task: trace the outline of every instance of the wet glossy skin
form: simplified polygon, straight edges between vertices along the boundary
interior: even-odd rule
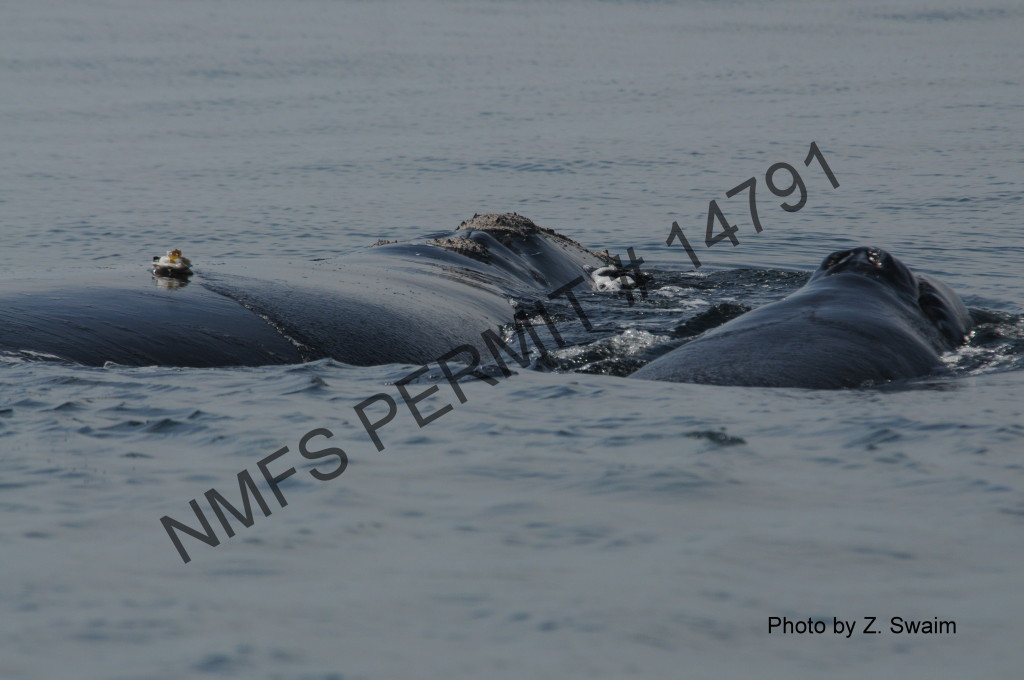
[[[862,247],[830,254],[803,288],[781,301],[753,310],[666,354],[634,373],[633,378],[728,385],[830,388],[866,386],[927,375],[942,369],[940,354],[961,344],[971,325],[967,311],[956,294],[942,283],[914,273],[884,250]]]
[[[107,361],[125,365],[213,366],[230,365],[255,365],[298,362],[302,359],[296,348],[262,319],[234,301],[195,283],[171,287],[160,285],[145,269],[78,278],[72,286],[58,280],[30,281],[5,281],[0,287],[0,349],[23,352],[30,357],[40,353],[88,365],[104,365]]]

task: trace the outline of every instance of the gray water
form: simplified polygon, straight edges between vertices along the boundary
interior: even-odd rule
[[[557,371],[520,370],[497,385],[467,383],[463,404],[434,370],[415,385],[439,390],[423,407],[454,409],[421,429],[405,408],[380,433],[386,450],[377,453],[352,408],[417,367],[352,367],[334,362],[246,369],[93,368],[6,358],[0,365],[0,678],[417,678],[1020,677],[1024,513],[1021,241],[1023,9],[1015,3],[607,2],[66,2],[6,3],[0,10],[0,222],[4,276],[139,265],[142,285],[150,256],[178,246],[201,267],[268,257],[297,263],[452,228],[475,212],[518,212],[591,246],[638,253],[658,275],[647,302],[595,294],[582,299],[602,333],[558,354]],[[791,291],[832,249],[874,244],[950,284],[1005,339],[948,356],[954,375],[891,389],[828,392],[655,383],[607,375],[594,356],[637,357],[665,342],[675,323],[723,300],[760,303]],[[213,488],[238,501],[238,474],[287,445],[270,471],[298,470],[280,484],[286,507],[261,483],[271,513],[228,538],[213,517],[219,546],[184,537],[186,565],[159,522],[164,515],[197,526],[188,503]],[[308,472],[334,466],[298,455],[303,434],[327,427],[350,461],[340,478],[320,482]],[[780,161],[798,168],[808,190],[803,209],[786,213],[764,185],[765,171]],[[738,228],[739,245],[704,246],[704,224],[712,198]],[[894,618],[955,621],[956,634],[905,635],[889,628]],[[769,617],[826,621],[826,635],[769,633]],[[754,176],[762,234],[751,226],[745,194],[724,194]],[[704,265],[696,272],[681,246],[664,244],[677,220]],[[834,189],[817,164],[802,164],[814,140],[840,183]],[[832,633],[833,616],[859,624],[850,639]],[[872,615],[881,634],[862,634]]]

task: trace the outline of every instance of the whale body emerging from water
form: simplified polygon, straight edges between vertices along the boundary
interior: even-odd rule
[[[78,279],[0,280],[0,351],[94,365],[232,366],[295,363],[329,357],[352,365],[425,364],[463,352],[476,362],[486,349],[499,358],[486,334],[520,319],[513,299],[536,299],[586,283],[596,290],[614,290],[630,280],[615,260],[516,214],[476,215],[453,232],[421,242],[385,243],[358,253],[293,266],[272,263],[259,268],[260,278],[218,267],[200,271],[187,284],[153,277],[137,268],[131,271],[102,270]],[[957,293],[933,278],[914,274],[900,261],[878,248],[861,247],[830,254],[802,289],[782,300],[750,311],[647,364],[630,377],[655,380],[749,386],[831,388],[865,386],[927,375],[943,367],[940,355],[963,343],[972,323]]]
[[[939,355],[964,343],[971,324],[967,309],[954,291],[932,277],[917,275],[890,254],[878,248],[860,247],[830,254],[802,289],[782,300],[752,310],[659,357],[630,376],[643,379],[724,385],[817,388],[859,387],[924,376],[944,368]]]
[[[354,365],[429,362],[461,345],[481,346],[481,331],[513,322],[517,309],[509,302],[516,297],[536,298],[572,283],[593,282],[588,274],[611,263],[608,257],[517,214],[476,215],[450,234],[420,242],[384,243],[355,254],[293,266],[271,263],[259,269],[259,279],[222,267],[200,270],[184,285],[153,278],[139,267],[129,271],[105,270],[73,278],[0,281],[0,350],[94,365],[226,366],[295,363],[328,357]]]

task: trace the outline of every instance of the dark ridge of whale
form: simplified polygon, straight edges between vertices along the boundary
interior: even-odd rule
[[[945,370],[939,355],[964,343],[972,324],[964,303],[950,288],[930,277],[917,275],[890,254],[877,248],[861,247],[830,254],[803,288],[784,299],[746,313],[661,356],[634,373],[630,377],[655,380],[723,385],[832,389],[875,385],[927,375]]]
[[[35,357],[57,358],[87,365],[231,366],[294,363],[328,357],[350,364],[427,363],[464,344],[481,348],[481,332],[514,322],[513,297],[541,297],[581,277],[589,284],[589,272],[608,263],[608,257],[516,214],[474,216],[450,234],[421,242],[386,243],[344,256],[294,266],[271,262],[252,268],[224,267],[201,269],[188,281],[172,285],[141,268],[90,272],[72,279],[0,280],[0,351]]]

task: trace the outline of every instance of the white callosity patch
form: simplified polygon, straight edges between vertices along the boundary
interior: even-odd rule
[[[604,266],[596,269],[590,273],[593,289],[599,291],[619,291],[625,289],[633,289],[636,285],[635,280],[622,269],[614,266]]]

